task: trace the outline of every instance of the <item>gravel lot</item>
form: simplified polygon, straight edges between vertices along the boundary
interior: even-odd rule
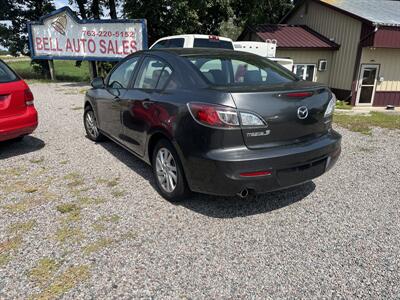
[[[176,206],[164,200],[156,193],[150,167],[110,141],[95,145],[85,137],[82,121],[83,92],[87,87],[69,83],[45,84],[31,84],[40,116],[40,125],[36,132],[19,143],[0,143],[0,299],[47,298],[83,299],[106,298],[122,299],[209,298],[366,298],[375,299],[400,298],[400,132],[375,128],[371,137],[339,129],[343,136],[343,150],[341,158],[335,168],[325,175],[302,187],[243,200],[197,195]]]

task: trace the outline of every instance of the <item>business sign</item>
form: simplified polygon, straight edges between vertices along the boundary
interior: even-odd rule
[[[140,50],[147,49],[147,28],[145,19],[131,20],[81,20],[77,18],[69,7],[64,7],[46,16],[42,17],[39,22],[28,22],[29,43],[32,59],[61,59],[84,60],[118,60],[132,53]]]

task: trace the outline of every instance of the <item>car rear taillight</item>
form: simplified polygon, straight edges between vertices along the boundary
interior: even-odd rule
[[[250,112],[246,112],[238,111],[233,108],[221,105],[217,105],[202,103],[188,103],[188,107],[191,114],[196,121],[201,124],[213,127],[224,128],[240,128],[240,126],[245,127],[258,127],[267,125],[265,121],[260,117],[255,114]]]
[[[238,115],[236,109],[235,109],[220,105],[216,105],[201,103],[189,103],[188,107],[191,114],[196,121],[204,125],[215,127],[228,128],[232,128],[239,127],[239,122]]]
[[[254,172],[250,172],[240,173],[240,176],[243,177],[252,177],[267,176],[272,175],[272,172],[270,171],[258,171]]]
[[[25,88],[24,95],[24,99],[26,106],[30,106],[34,104],[33,103],[34,98],[33,94],[29,88],[27,88],[26,90]]]
[[[285,94],[283,95],[290,98],[304,98],[309,97],[313,95],[313,92],[294,92]]]
[[[337,99],[336,98],[335,94],[332,93],[332,96],[330,102],[329,102],[326,110],[324,116],[326,118],[332,116],[332,115],[334,111]]]

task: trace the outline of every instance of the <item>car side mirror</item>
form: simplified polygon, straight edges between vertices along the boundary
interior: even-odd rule
[[[100,89],[105,87],[104,81],[103,77],[97,77],[93,79],[91,83],[91,86],[96,89]]]

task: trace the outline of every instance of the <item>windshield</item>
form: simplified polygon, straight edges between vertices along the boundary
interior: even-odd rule
[[[17,77],[15,74],[4,62],[0,61],[0,83],[4,83],[14,81],[18,78]]]
[[[215,55],[197,55],[195,56],[186,56],[185,58],[190,61],[193,65],[204,77],[211,85],[226,86],[255,85],[273,85],[297,81],[299,80],[295,75],[270,61],[261,57],[253,56],[236,56],[228,57],[224,55],[219,56]]]

